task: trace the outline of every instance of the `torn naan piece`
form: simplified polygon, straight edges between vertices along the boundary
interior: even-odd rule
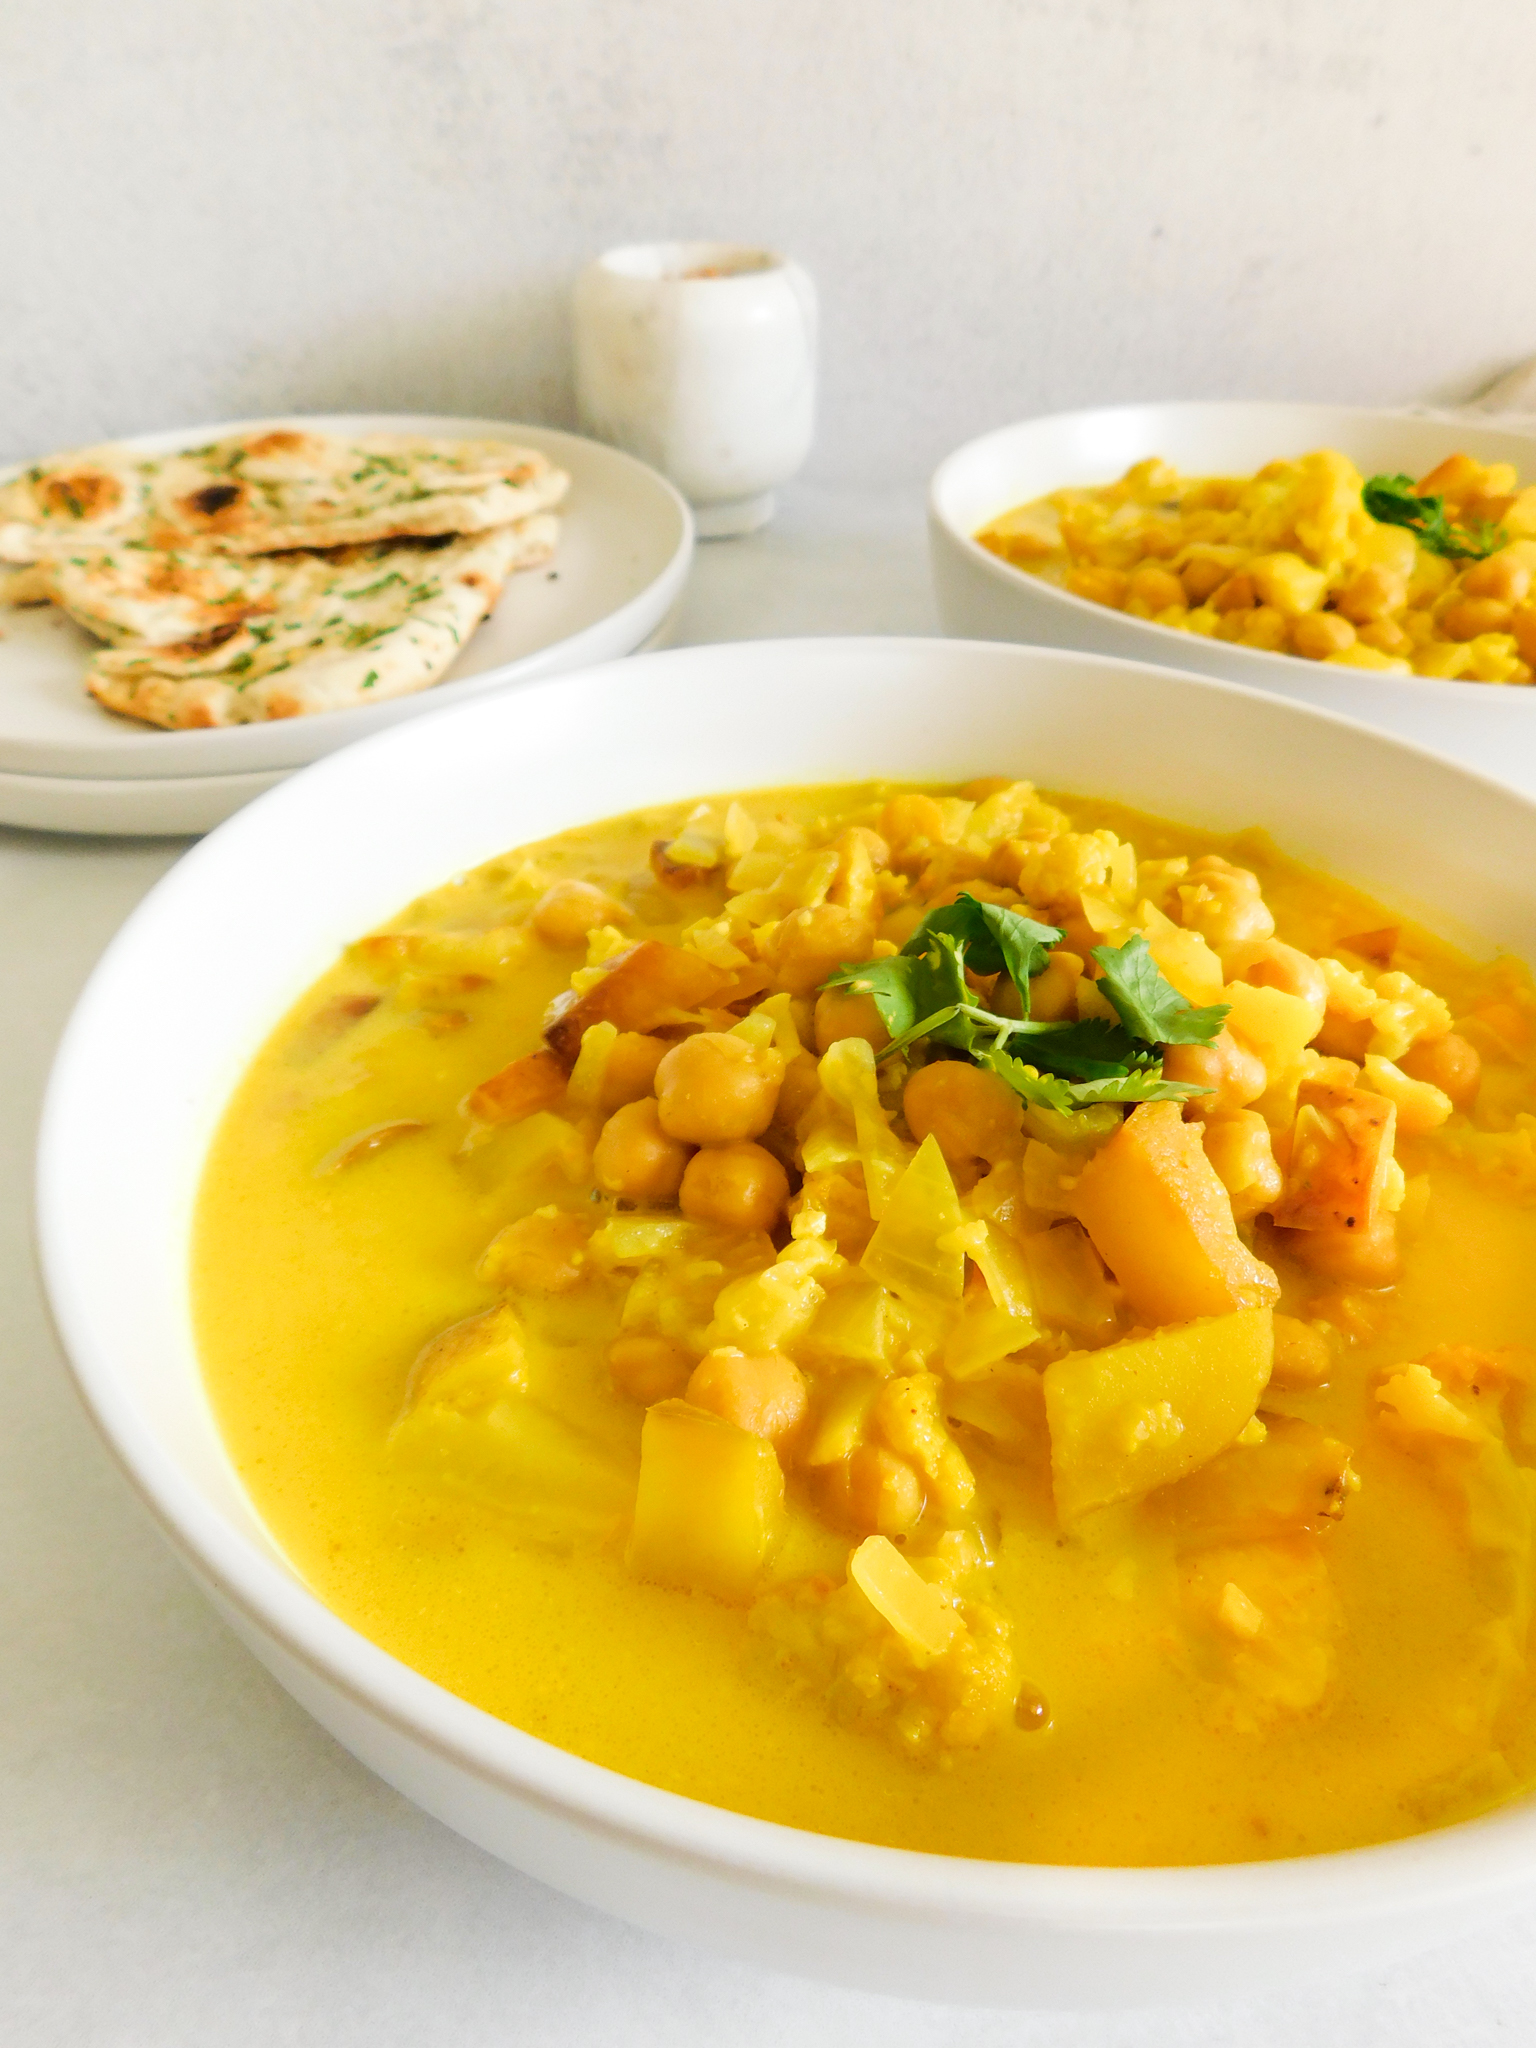
[[[513,526],[433,544],[401,542],[345,550],[319,562],[328,580],[319,588],[308,582],[292,601],[248,617],[215,641],[149,649],[139,644],[103,650],[86,669],[87,688],[106,708],[170,730],[226,726],[340,710],[424,690],[439,680],[494,603],[509,572],[547,560],[558,536],[558,519],[542,513]]]
[[[349,440],[297,429],[255,430],[159,461],[148,484],[149,539],[157,545],[201,544],[238,554],[353,545],[393,537],[480,533],[528,518],[559,503],[569,486],[568,476],[538,452],[503,442],[453,440],[381,434]]]

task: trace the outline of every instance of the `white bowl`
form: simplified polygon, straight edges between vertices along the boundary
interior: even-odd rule
[[[309,1594],[257,1517],[222,1446],[200,1378],[188,1306],[189,1224],[208,1142],[233,1087],[271,1029],[348,941],[430,886],[513,845],[595,818],[700,792],[868,777],[955,779],[1004,769],[1218,830],[1263,822],[1287,848],[1450,930],[1536,956],[1536,804],[1408,747],[1286,701],[1174,672],[1069,653],[925,640],[751,643],[648,656],[451,708],[338,753],[260,799],[187,854],[128,922],[99,965],[68,1026],[45,1101],[39,1175],[39,1238],[47,1289],[85,1401],[137,1490],[196,1578],[259,1659],[341,1741],[404,1793],[491,1852],[584,1900],[653,1928],[785,1970],[885,1991],[980,2003],[1098,2006],[1251,1991],[1309,1968],[1357,1967],[1452,1934],[1536,1879],[1536,1804],[1525,1800],[1484,1819],[1394,1844],[1305,1859],[1203,1869],[1093,1869],[989,1863],[868,1846],[774,1825],[675,1796],[573,1757],[459,1700],[369,1643]]]
[[[1476,684],[1370,673],[1232,645],[1142,620],[1067,593],[999,559],[974,540],[976,530],[1004,510],[1059,488],[1111,482],[1137,461],[1160,455],[1186,474],[1248,475],[1269,461],[1332,446],[1350,457],[1365,476],[1384,471],[1420,475],[1460,449],[1481,461],[1512,461],[1526,480],[1536,479],[1536,438],[1499,427],[1359,408],[1223,401],[1110,407],[1031,419],[984,435],[951,454],[933,475],[929,501],[930,553],[940,616],[945,631],[967,637],[1072,647],[1193,670],[1278,693],[1367,721],[1536,793],[1536,688]]]

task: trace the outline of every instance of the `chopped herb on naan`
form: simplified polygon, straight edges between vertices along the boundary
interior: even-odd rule
[[[424,690],[439,680],[496,601],[508,573],[547,559],[558,535],[558,519],[544,513],[515,524],[438,543],[403,541],[341,550],[329,555],[227,564],[250,575],[244,613],[196,639],[173,645],[146,645],[142,637],[99,653],[86,671],[87,688],[107,708],[167,729],[225,726],[338,710]],[[153,608],[154,594],[119,597],[120,618],[137,602]],[[242,602],[231,579],[222,602],[234,608]],[[215,600],[176,598],[196,606]]]

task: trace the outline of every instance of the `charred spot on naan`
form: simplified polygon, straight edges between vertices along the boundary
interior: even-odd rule
[[[124,495],[121,480],[110,472],[90,467],[82,467],[68,472],[39,475],[35,485],[36,496],[45,515],[83,521],[98,519],[122,506]]]

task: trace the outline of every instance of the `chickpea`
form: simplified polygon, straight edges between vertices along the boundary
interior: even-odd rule
[[[1074,1016],[1079,983],[1086,965],[1082,957],[1064,947],[1059,947],[1050,954],[1047,966],[1030,983],[1030,1017],[1042,1021],[1057,1021]]]
[[[1422,478],[1415,487],[1416,495],[1439,495],[1459,504],[1481,489],[1488,473],[1483,466],[1464,453],[1458,452],[1446,458]]]
[[[914,899],[894,906],[879,925],[879,937],[894,946],[899,950],[913,934],[928,908],[924,902]],[[926,853],[923,858],[926,863]]]
[[[619,1337],[610,1348],[608,1362],[610,1375],[617,1390],[626,1397],[646,1406],[660,1400],[682,1396],[693,1368],[693,1358],[680,1344],[660,1335],[634,1334]]]
[[[583,945],[591,931],[601,926],[626,923],[630,918],[629,911],[603,890],[590,883],[575,879],[564,879],[552,885],[538,900],[530,916],[531,927],[540,939],[554,948],[571,949]]]
[[[1168,1080],[1194,1084],[1210,1092],[1188,1098],[1184,1105],[1185,1117],[1199,1119],[1231,1115],[1258,1098],[1267,1087],[1267,1074],[1262,1059],[1239,1044],[1229,1031],[1223,1029],[1209,1045],[1175,1045],[1164,1048],[1163,1073]]]
[[[1320,1012],[1326,1006],[1327,988],[1322,969],[1311,956],[1278,940],[1271,938],[1247,942],[1223,949],[1223,964],[1229,978],[1260,986],[1272,987],[1316,1005]]]
[[[838,966],[869,959],[875,939],[872,924],[848,908],[828,903],[817,907],[793,911],[778,924],[769,948],[769,963],[781,987],[794,995],[811,995]]]
[[[581,1216],[545,1207],[519,1219],[500,1231],[487,1248],[477,1267],[478,1276],[492,1284],[537,1294],[567,1293],[586,1277],[586,1248],[591,1224]]]
[[[1522,603],[1514,608],[1509,619],[1507,629],[1515,638],[1520,655],[1528,663],[1536,664],[1536,603]]]
[[[1180,580],[1184,594],[1190,604],[1198,606],[1206,602],[1227,579],[1230,572],[1226,565],[1208,557],[1196,557],[1185,564],[1180,573]]]
[[[789,1358],[776,1350],[750,1354],[731,1346],[708,1352],[695,1367],[687,1385],[686,1399],[753,1434],[770,1440],[781,1453],[791,1445],[803,1425],[809,1407],[806,1384],[799,1370]]]
[[[978,804],[1012,787],[1012,779],[1004,776],[978,776],[960,784],[958,794],[963,798]]]
[[[1241,1221],[1271,1207],[1281,1193],[1282,1175],[1274,1156],[1270,1134],[1264,1118],[1255,1111],[1241,1110],[1233,1114],[1207,1119],[1203,1135],[1204,1151],[1231,1198],[1234,1217]]]
[[[1156,562],[1143,562],[1130,576],[1130,597],[1146,606],[1153,615],[1172,606],[1184,606],[1185,590],[1178,576]]]
[[[814,1026],[817,1049],[823,1053],[833,1044],[847,1038],[864,1038],[877,1052],[890,1043],[890,1036],[872,996],[841,988],[824,990],[817,999]]]
[[[1482,634],[1503,630],[1511,620],[1511,604],[1492,598],[1461,598],[1448,606],[1438,619],[1442,629],[1453,641],[1468,642]]]
[[[772,1121],[784,1070],[783,1056],[771,1047],[760,1048],[727,1032],[703,1032],[683,1040],[665,1055],[656,1070],[655,1091],[661,1127],[670,1137],[698,1144],[722,1144],[757,1137]]]
[[[880,833],[890,849],[890,863],[902,872],[916,872],[924,865],[933,848],[943,841],[944,815],[937,801],[928,795],[914,794],[897,795],[887,802],[881,814]]]
[[[1348,1285],[1378,1288],[1389,1285],[1398,1277],[1399,1259],[1395,1222],[1391,1216],[1381,1216],[1370,1229],[1362,1231],[1334,1230],[1276,1230],[1276,1237],[1286,1250],[1315,1272]]]
[[[1361,627],[1358,636],[1361,643],[1389,656],[1401,658],[1411,658],[1416,644],[1408,631],[1391,619],[1382,619]]]
[[[1436,1039],[1419,1042],[1410,1048],[1397,1063],[1412,1079],[1428,1083],[1442,1091],[1458,1109],[1467,1109],[1476,1098],[1480,1081],[1481,1059],[1475,1047],[1458,1033],[1453,1032]]]
[[[679,1203],[683,1214],[694,1221],[742,1231],[771,1231],[782,1219],[789,1196],[788,1176],[778,1159],[763,1147],[749,1141],[702,1149],[689,1161],[680,1184]]]
[[[609,1193],[640,1202],[666,1202],[676,1197],[691,1149],[661,1128],[656,1101],[648,1098],[620,1106],[605,1122],[594,1147],[593,1168],[596,1185]]]
[[[638,1032],[620,1032],[609,1051],[602,1075],[599,1106],[606,1115],[625,1104],[642,1099],[652,1092],[657,1067],[670,1048],[667,1041]]]
[[[1065,580],[1068,591],[1092,602],[1119,609],[1125,604],[1130,581],[1125,573],[1116,569],[1089,564],[1075,567],[1068,572]]]
[[[1022,1129],[1022,1104],[1003,1080],[986,1070],[956,1061],[935,1060],[916,1070],[906,1082],[902,1108],[914,1137],[921,1141],[931,1134],[936,1138],[950,1168],[969,1168],[977,1159],[993,1163],[1014,1145]]]
[[[802,1052],[790,1060],[786,1067],[774,1113],[774,1125],[782,1129],[792,1131],[811,1104],[819,1088],[818,1062],[812,1053]]]
[[[1264,651],[1279,652],[1286,651],[1290,634],[1290,622],[1285,614],[1274,606],[1260,606],[1242,616],[1242,643]]]
[[[1256,593],[1252,577],[1244,571],[1238,571],[1227,578],[1211,595],[1209,601],[1213,609],[1220,613],[1240,612],[1253,609],[1256,603]]]
[[[1405,579],[1385,566],[1377,565],[1362,569],[1339,591],[1334,600],[1337,612],[1354,625],[1361,626],[1376,622],[1403,608],[1407,600],[1407,585]]]
[[[1292,640],[1296,653],[1308,659],[1320,661],[1343,651],[1355,643],[1356,635],[1355,627],[1347,618],[1333,612],[1318,612],[1299,615],[1292,627]]]
[[[1532,579],[1531,568],[1511,549],[1506,547],[1469,567],[1462,577],[1462,589],[1467,597],[1492,599],[1513,605],[1522,602],[1530,591]]]

